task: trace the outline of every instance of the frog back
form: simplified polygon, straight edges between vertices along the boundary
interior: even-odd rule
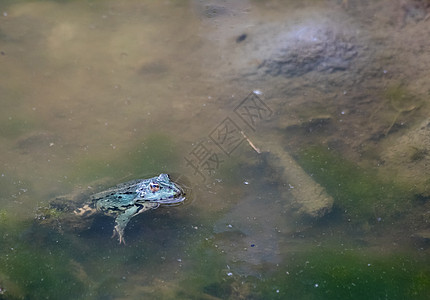
[[[105,211],[109,210],[116,211],[122,211],[135,204],[139,199],[139,193],[136,191],[143,180],[133,180],[128,182],[120,184],[107,190],[98,193],[91,196],[91,200],[92,202],[98,210]]]

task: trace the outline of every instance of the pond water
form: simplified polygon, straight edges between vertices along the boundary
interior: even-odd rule
[[[430,2],[424,0],[366,1],[344,0],[308,1],[132,1],[5,1],[0,2],[0,167],[0,299],[426,299],[430,291],[430,200],[429,183],[430,144],[429,95],[430,62],[429,47]],[[55,198],[96,192],[132,179],[145,178],[168,172],[189,190],[184,205],[158,208],[133,218],[125,231],[126,246],[111,237],[115,219],[98,216],[91,225],[77,231],[67,227],[62,212],[54,212],[49,205]]]

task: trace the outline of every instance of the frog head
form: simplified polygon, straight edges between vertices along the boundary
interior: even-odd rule
[[[180,187],[170,179],[169,175],[165,174],[161,174],[157,177],[154,177],[146,181],[143,185],[138,188],[136,192],[140,193],[140,198],[147,201],[154,202],[161,204],[176,204],[182,202],[185,198],[185,194],[181,187]]]

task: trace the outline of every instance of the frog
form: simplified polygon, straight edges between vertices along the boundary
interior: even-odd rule
[[[156,209],[161,206],[169,206],[181,204],[185,199],[185,190],[176,183],[172,181],[169,175],[163,173],[159,175],[148,179],[137,179],[120,184],[89,196],[89,199],[78,206],[73,208],[72,212],[75,217],[80,217],[83,223],[92,216],[100,213],[115,218],[115,225],[113,231],[112,238],[118,237],[119,244],[125,244],[124,233],[126,226],[132,218],[144,212],[152,209]],[[51,203],[51,207],[59,208],[58,204]],[[70,203],[63,205],[70,208]]]

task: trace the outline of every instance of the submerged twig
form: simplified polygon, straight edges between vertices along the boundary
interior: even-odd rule
[[[240,131],[243,136],[247,141],[250,146],[259,154],[261,154],[261,153],[260,149],[255,146],[245,134],[243,131]]]

